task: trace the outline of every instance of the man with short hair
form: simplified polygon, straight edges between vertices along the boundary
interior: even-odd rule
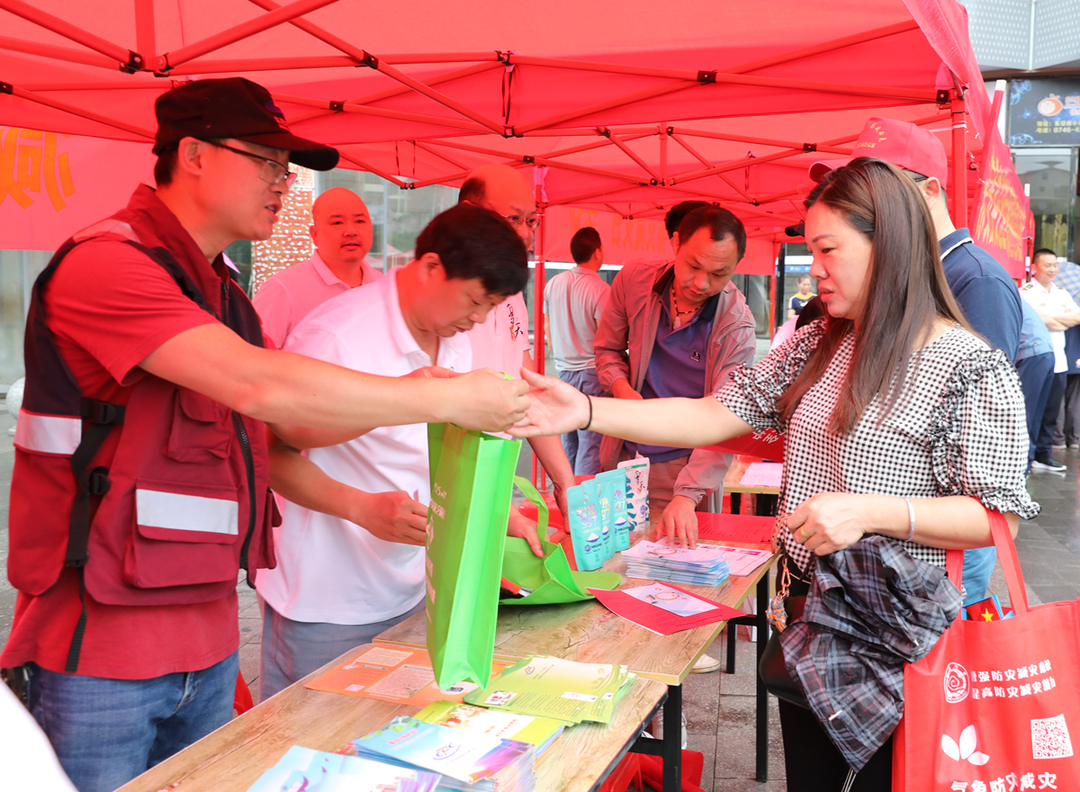
[[[1058,271],[1058,262],[1056,252],[1043,247],[1033,254],[1031,267],[1032,279],[1020,289],[1020,296],[1031,305],[1050,331],[1051,342],[1055,356],[1054,376],[1041,420],[1032,470],[1063,473],[1068,468],[1052,456],[1053,437],[1065,389],[1068,366],[1065,349],[1065,330],[1080,323],[1080,307],[1067,292],[1053,283]]]
[[[310,233],[316,252],[306,261],[289,267],[277,273],[260,286],[253,299],[253,303],[260,316],[265,333],[281,348],[290,332],[312,309],[335,296],[382,277],[382,273],[370,266],[365,259],[374,239],[370,214],[363,200],[352,191],[342,187],[334,187],[320,194],[313,203]]]
[[[272,515],[264,421],[298,424],[355,435],[381,425],[451,420],[481,429],[503,429],[524,414],[526,386],[484,372],[437,380],[375,377],[267,348],[256,312],[227,272],[221,250],[237,239],[268,239],[292,180],[288,162],[326,171],[337,163],[336,150],[293,135],[268,91],[244,78],[184,82],[157,99],[156,189],[140,185],[125,210],[69,239],[38,279],[28,317],[25,397],[16,435],[9,526],[9,578],[18,591],[14,621],[0,667],[27,666],[29,707],[53,744],[62,765],[80,792],[109,792],[230,720],[238,670],[237,575],[275,565],[270,533]]]
[[[599,234],[594,227],[584,227],[575,232],[570,242],[570,252],[577,266],[555,276],[546,284],[544,292],[544,312],[548,319],[546,326],[548,341],[559,377],[584,393],[594,396],[604,395],[597,377],[594,348],[596,330],[604,309],[610,287],[597,274],[605,259]],[[562,435],[563,447],[576,475],[592,475],[601,472],[599,454],[601,438],[599,434],[583,429]]]
[[[271,483],[284,499],[282,524],[275,532],[279,567],[259,573],[256,587],[265,604],[260,669],[260,697],[262,701],[424,607],[424,545],[429,487],[427,427],[422,423],[379,428],[342,444],[311,448],[305,460],[289,441],[308,446],[310,432],[293,432],[284,440],[271,441]],[[438,215],[417,238],[414,261],[366,288],[350,290],[314,309],[289,335],[284,349],[354,370],[400,377],[433,364],[460,373],[471,370],[472,347],[464,334],[507,296],[520,290],[528,279],[527,254],[517,234],[493,213],[469,204],[460,204]],[[373,498],[384,502],[380,508],[371,508]],[[540,549],[534,531],[531,542]]]
[[[846,164],[855,157],[868,156],[884,160],[904,170],[912,178],[927,204],[939,242],[944,273],[950,289],[973,330],[984,338],[992,349],[1002,349],[1011,361],[1016,362],[1023,320],[1019,296],[1014,282],[1000,264],[986,251],[974,244],[968,229],[955,227],[948,212],[945,188],[947,181],[948,161],[943,145],[935,135],[922,127],[895,119],[871,118],[866,123],[855,146],[852,158],[815,163],[810,167],[809,176],[819,182],[829,170]],[[965,551],[963,578],[966,593],[964,604],[969,605],[984,599],[996,557],[996,549],[992,546]]]
[[[522,367],[535,371],[536,367],[530,352],[528,312],[523,292],[511,296],[491,311],[486,321],[468,332],[473,348],[473,367],[505,372],[517,377]],[[514,228],[530,251],[533,245],[534,231],[539,223],[534,193],[517,170],[500,162],[481,166],[472,171],[459,191],[459,202],[468,202],[490,210],[501,216]],[[551,480],[555,498],[561,513],[567,514],[566,490],[574,484],[574,471],[558,437],[530,437],[529,443],[539,462]],[[511,520],[523,520],[517,509],[511,509]]]
[[[644,262],[625,266],[614,279],[595,342],[596,366],[601,385],[617,398],[635,399],[677,396],[699,398],[718,389],[735,367],[751,362],[755,348],[755,321],[740,292],[730,281],[736,266],[745,253],[746,235],[743,225],[730,211],[706,204],[688,213],[672,236],[676,259],[663,263]],[[696,546],[697,522],[695,512],[708,492],[721,489],[732,455],[712,451],[638,446],[605,436],[600,455],[604,469],[612,469],[623,456],[639,453],[650,458],[650,512],[659,519],[657,532]]]

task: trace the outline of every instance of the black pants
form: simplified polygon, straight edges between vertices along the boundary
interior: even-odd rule
[[[835,747],[811,710],[779,700],[779,708],[784,748],[787,785],[788,792],[838,792],[842,789],[849,770],[847,763]],[[856,776],[852,791],[857,792],[890,792],[892,773],[892,739],[891,736]]]
[[[1050,457],[1054,434],[1056,430],[1058,416],[1065,390],[1066,380],[1066,374],[1063,372],[1054,374],[1048,399],[1043,413],[1036,445],[1036,459]]]
[[[1067,374],[1063,401],[1059,412],[1054,440],[1055,445],[1075,446],[1080,444],[1080,374]]]

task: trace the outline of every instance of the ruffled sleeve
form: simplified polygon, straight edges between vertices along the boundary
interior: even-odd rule
[[[745,366],[735,369],[729,382],[713,395],[719,401],[757,431],[773,429],[783,433],[786,429],[776,411],[776,403],[779,397],[795,380],[825,333],[826,319],[818,319],[801,329],[790,339],[778,347],[752,368]]]
[[[985,507],[1031,519],[1039,513],[1041,507],[1031,499],[1026,487],[1025,472],[1029,442],[1025,421],[1025,408],[1019,380],[1003,351],[981,349],[970,353],[961,360],[945,383],[940,401],[931,412],[931,452],[934,475],[941,495],[967,495],[977,497]]]

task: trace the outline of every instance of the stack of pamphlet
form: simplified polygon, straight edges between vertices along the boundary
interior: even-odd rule
[[[557,741],[566,726],[565,722],[551,718],[535,717],[510,712],[490,710],[470,705],[444,701],[432,703],[415,715],[416,719],[423,722],[458,729],[475,730],[496,737],[530,743],[536,746],[536,761],[540,761],[543,756]]]
[[[626,577],[714,587],[719,585],[728,579],[729,571],[726,550],[716,545],[700,544],[693,550],[668,543],[666,539],[660,542],[642,541],[619,555],[627,564]]]
[[[560,720],[574,724],[586,721],[604,723],[610,722],[616,703],[636,676],[625,666],[614,664],[589,664],[545,656],[536,656],[523,659],[491,680],[487,688],[466,694],[465,702],[489,708]]]
[[[323,752],[294,745],[275,765],[263,774],[247,792],[293,792],[297,790],[318,790],[322,792],[433,792],[441,780],[439,774],[346,755]]]
[[[536,747],[529,743],[501,738],[480,732],[425,723],[408,716],[398,716],[380,730],[353,741],[352,746],[360,757],[411,769],[432,771],[443,775],[438,788],[460,792],[532,792],[535,786],[534,760]]]

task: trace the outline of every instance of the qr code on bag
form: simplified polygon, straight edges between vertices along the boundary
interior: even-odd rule
[[[1068,729],[1063,714],[1052,718],[1031,720],[1031,730],[1033,759],[1050,759],[1072,757],[1073,750]]]

